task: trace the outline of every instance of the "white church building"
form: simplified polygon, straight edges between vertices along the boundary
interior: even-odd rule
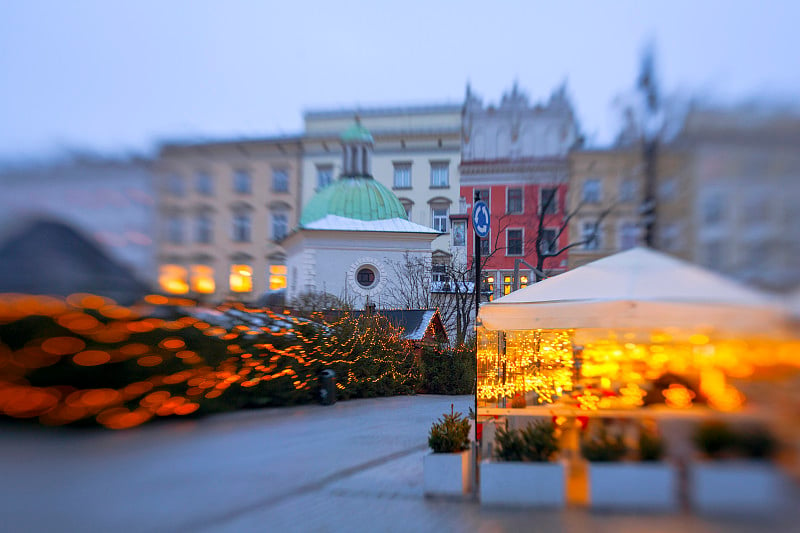
[[[316,193],[303,208],[298,228],[282,242],[287,254],[287,302],[291,303],[300,295],[326,293],[337,297],[357,309],[373,304],[379,309],[399,306],[392,296],[392,285],[406,281],[398,278],[394,266],[404,262],[406,257],[417,258],[430,262],[432,241],[440,234],[436,230],[409,221],[405,209],[393,192],[371,176],[371,159],[374,142],[371,133],[357,121],[342,134],[343,156],[343,173],[338,179]]]

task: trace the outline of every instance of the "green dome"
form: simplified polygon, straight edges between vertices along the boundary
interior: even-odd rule
[[[395,195],[387,188],[369,176],[359,176],[357,177],[343,177],[316,193],[306,205],[301,215],[300,226],[304,226],[331,215],[366,221],[383,220],[397,218],[407,219],[405,209]]]
[[[341,134],[341,140],[345,143],[362,142],[375,143],[371,134],[358,120],[356,122]]]

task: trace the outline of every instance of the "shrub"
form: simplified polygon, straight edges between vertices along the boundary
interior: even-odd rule
[[[428,346],[423,348],[420,362],[421,378],[420,389],[426,393],[435,394],[470,394],[474,393],[477,366],[474,347],[463,345],[452,349]]]
[[[661,460],[664,454],[665,450],[664,442],[662,438],[653,432],[643,430],[640,434],[639,439],[639,457],[641,461],[651,462]]]
[[[432,425],[429,434],[428,444],[434,453],[456,453],[468,449],[469,445],[469,420],[458,412],[453,412],[451,404],[451,414],[445,414]]]
[[[558,450],[558,443],[555,434],[555,426],[552,422],[538,421],[520,430],[510,430],[499,427],[496,436],[495,458],[504,461],[549,462]]]
[[[589,462],[612,462],[621,460],[627,452],[627,448],[625,445],[621,436],[611,437],[603,427],[596,435],[583,441],[581,445],[582,454]]]
[[[754,459],[765,459],[771,457],[775,451],[778,443],[766,428],[754,426],[737,431],[720,421],[710,421],[699,425],[693,434],[695,445],[707,457],[716,459],[724,457],[742,457]]]
[[[757,427],[753,427],[744,430],[738,434],[737,441],[739,452],[745,457],[755,459],[765,459],[770,457],[774,454],[777,447],[777,443],[774,437],[765,428]]]
[[[726,423],[719,421],[708,421],[700,424],[695,430],[693,436],[693,441],[698,450],[706,456],[712,458],[719,458],[727,453],[733,453],[737,446],[737,439],[735,434]]]

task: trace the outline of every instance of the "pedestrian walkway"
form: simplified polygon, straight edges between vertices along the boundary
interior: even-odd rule
[[[339,402],[332,406],[306,406],[236,412],[192,421],[168,421],[118,433],[101,430],[53,430],[5,424],[0,427],[0,512],[3,531],[227,532],[256,531],[587,531],[676,531],[682,533],[714,531],[790,531],[800,520],[800,510],[789,505],[774,517],[704,519],[689,514],[647,515],[600,513],[575,508],[561,511],[482,508],[475,499],[451,500],[424,498],[422,486],[422,459],[427,450],[427,432],[432,422],[453,406],[466,414],[473,401],[472,397],[411,396]],[[797,504],[796,489],[786,500]]]

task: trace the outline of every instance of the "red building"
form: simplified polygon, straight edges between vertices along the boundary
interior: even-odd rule
[[[481,198],[489,205],[491,217],[490,235],[482,243],[482,260],[486,290],[491,298],[511,292],[516,284],[523,287],[534,280],[532,268],[537,268],[549,276],[567,269],[567,250],[554,257],[549,255],[564,249],[569,243],[566,215],[568,176],[568,152],[579,140],[578,127],[564,86],[553,92],[546,104],[530,105],[526,96],[515,85],[509,93],[504,94],[499,106],[485,105],[467,88],[462,124],[461,195],[467,202],[467,213],[471,216],[476,191],[481,191]],[[468,231],[467,260],[472,263],[474,248],[474,231]],[[519,262],[519,280],[514,280],[514,269]]]
[[[482,240],[481,252],[485,285],[484,290],[490,292],[490,298],[501,296],[513,291],[515,264],[519,259],[519,286],[525,286],[534,280],[532,268],[540,265],[540,249],[542,257],[541,267],[545,274],[552,275],[566,270],[567,256],[565,252],[556,257],[547,257],[548,252],[552,253],[566,246],[570,242],[565,220],[567,186],[565,176],[566,160],[562,159],[508,161],[475,161],[463,163],[460,168],[461,178],[461,196],[468,199],[467,210],[470,218],[476,192],[480,191],[480,198],[490,207],[491,229],[488,237]],[[467,258],[472,263],[475,233],[470,230],[467,234]]]

